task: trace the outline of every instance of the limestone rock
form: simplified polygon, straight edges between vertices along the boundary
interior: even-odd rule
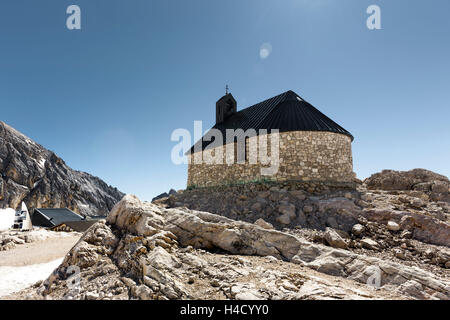
[[[375,250],[379,250],[379,244],[374,240],[367,238],[365,238],[360,241],[363,246],[364,247],[368,249]]]
[[[400,259],[405,260],[406,258],[404,251],[400,249],[395,249],[394,252],[395,256]]]
[[[333,247],[338,248],[346,249],[348,246],[347,242],[333,229],[331,228],[326,228],[325,234],[324,237],[328,244]]]
[[[413,198],[412,200],[411,198],[410,205],[411,207],[420,209],[421,208],[425,206],[425,202],[422,200],[418,198]]]
[[[255,225],[257,225],[265,229],[274,229],[272,224],[269,223],[260,218],[261,219],[259,219],[255,221]]]
[[[359,224],[355,224],[352,228],[352,234],[353,234],[357,236],[361,235],[364,232],[365,228],[363,225]]]
[[[400,220],[400,228],[404,230],[409,230],[413,229],[415,225],[415,221],[414,218],[408,215],[404,215]]]
[[[409,230],[405,230],[401,232],[400,235],[401,238],[408,239],[412,238],[413,235],[412,232],[408,231]]]
[[[431,189],[433,192],[440,193],[448,193],[449,191],[449,187],[450,183],[447,181],[441,181],[437,180],[432,184]]]
[[[408,228],[414,226],[414,238],[429,243],[440,245],[450,246],[450,226],[448,223],[429,215],[426,215],[420,212],[410,211],[400,211],[387,208],[368,208],[362,210],[362,215],[369,220],[387,224],[388,221],[402,221],[401,219],[405,219],[400,224],[405,228]],[[406,216],[411,218],[403,218]]]
[[[392,231],[396,231],[400,230],[400,227],[396,222],[392,221],[388,221],[387,226],[388,230]]]
[[[429,183],[430,189],[433,184],[436,185],[436,189],[440,191],[445,190],[445,186],[447,191],[442,191],[447,193],[450,183],[448,178],[428,170],[422,169],[415,169],[408,171],[404,171],[384,170],[380,173],[373,174],[372,176],[364,180],[364,182],[369,189],[390,190],[413,190],[415,185],[420,184]],[[420,188],[424,191],[428,191],[428,188]]]
[[[443,276],[376,257],[370,257],[349,251],[314,243],[285,232],[261,228],[257,225],[231,219],[205,212],[179,208],[163,208],[128,195],[113,208],[106,222],[101,220],[86,232],[57,269],[43,284],[33,290],[42,298],[55,298],[70,294],[65,283],[69,276],[69,266],[78,266],[80,270],[82,292],[74,294],[74,298],[87,298],[83,293],[94,292],[111,292],[110,299],[196,299],[208,297],[227,299],[258,299],[340,298],[383,297],[441,299],[450,299],[450,282]],[[376,291],[367,289],[366,282],[378,271],[381,278],[381,289]],[[362,239],[375,248],[377,243],[370,239]],[[226,251],[226,255],[216,255],[217,248]],[[266,256],[278,258],[277,263],[272,263]],[[326,274],[335,278],[327,278],[320,274]],[[99,293],[99,299],[106,298]],[[312,270],[318,271],[312,276]],[[356,283],[362,284],[356,289]],[[239,255],[248,257],[233,257]]]

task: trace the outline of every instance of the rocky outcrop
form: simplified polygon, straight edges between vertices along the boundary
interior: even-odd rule
[[[373,208],[368,209],[364,209],[362,215],[372,221],[375,221],[387,225],[388,228],[392,228],[392,225],[396,225],[395,230],[390,231],[398,231],[400,230],[411,231],[411,237],[424,242],[450,247],[450,227],[449,223],[440,220],[433,217],[415,212],[401,211],[392,210],[387,208]]]
[[[59,207],[66,207],[78,213],[89,216],[99,216],[106,215],[123,196],[121,192],[105,183],[100,179],[87,173],[73,170],[65,164],[63,160],[54,153],[46,149],[6,124],[0,121],[0,207],[9,207],[16,208],[23,200],[30,209],[38,207],[46,208]]]
[[[386,226],[390,223],[392,229],[394,224],[398,224],[399,236],[403,231],[411,233],[411,238],[428,243],[446,246],[450,246],[450,203],[433,199],[427,192],[409,190],[401,191],[367,190],[364,185],[355,190],[347,190],[312,193],[302,190],[287,190],[276,186],[266,190],[232,187],[226,190],[187,190],[156,201],[155,203],[170,207],[185,207],[196,210],[209,212],[252,223],[261,218],[280,231],[285,228],[294,229],[308,229],[323,230],[330,228],[350,233],[355,225],[364,221],[374,222]]]
[[[449,193],[450,182],[447,177],[424,169],[414,169],[409,171],[405,171],[383,170],[382,172],[374,174],[363,181],[367,185],[368,189],[385,190],[409,190],[428,191],[438,193]]]
[[[427,192],[419,191],[398,191],[366,190],[362,189],[361,202],[363,209],[360,215],[371,221],[387,225],[391,222],[398,225],[398,231],[406,233],[410,233],[412,238],[425,242],[450,247],[450,203],[443,201],[434,201]]]
[[[62,264],[46,282],[37,286],[29,297],[35,298],[116,299],[194,299],[217,298],[244,299],[369,298],[391,299],[395,298],[450,299],[450,284],[448,274],[436,275],[416,267],[410,267],[381,258],[364,256],[347,250],[334,248],[308,241],[302,237],[244,222],[237,221],[209,213],[186,209],[168,209],[141,201],[133,196],[127,196],[113,208],[107,219],[92,226],[65,258]],[[67,285],[75,280],[76,275],[79,286]],[[373,291],[372,285],[381,290]]]

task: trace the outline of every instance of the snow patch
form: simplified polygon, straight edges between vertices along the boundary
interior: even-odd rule
[[[45,280],[62,262],[64,258],[61,258],[50,262],[20,267],[14,267],[6,266],[0,267],[0,297],[11,294],[18,291],[22,290],[32,285],[40,280]]]
[[[45,168],[45,166],[46,160],[43,158],[38,161],[37,162],[38,166],[43,169]]]

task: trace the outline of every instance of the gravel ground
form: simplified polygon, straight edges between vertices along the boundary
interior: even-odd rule
[[[49,238],[43,241],[29,243],[21,245],[7,251],[0,251],[0,266],[25,266],[46,263],[62,257],[73,247],[80,238],[80,234],[79,234],[56,238]]]

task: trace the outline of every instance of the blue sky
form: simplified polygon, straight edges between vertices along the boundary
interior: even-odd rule
[[[193,120],[203,120],[205,130],[214,124],[216,100],[224,94],[224,87],[228,83],[240,109],[290,89],[295,91],[354,135],[353,152],[355,173],[362,179],[382,169],[405,170],[422,167],[450,176],[450,0],[421,1],[343,0],[176,0],[95,0],[39,0],[2,0],[0,4],[0,118],[44,146],[54,151],[73,168],[95,174],[126,193],[133,193],[146,200],[170,188],[182,189],[186,186],[187,167],[173,165],[170,156],[174,142],[170,141],[171,132],[178,127],[193,130]],[[81,7],[82,30],[69,31],[66,27],[66,8],[73,3]],[[382,30],[368,30],[366,8],[374,3],[381,7]],[[269,42],[273,52],[265,59],[260,58],[260,46]]]

